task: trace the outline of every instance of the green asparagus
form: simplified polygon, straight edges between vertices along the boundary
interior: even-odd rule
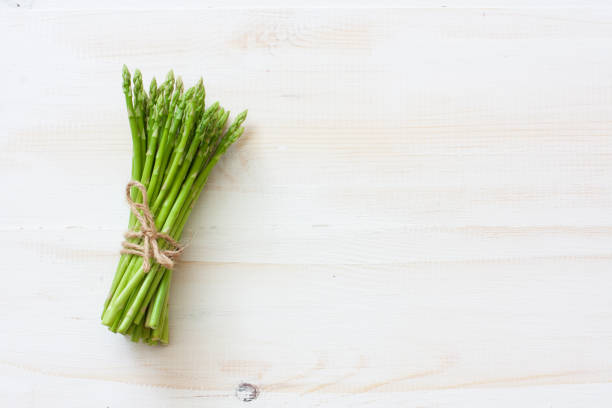
[[[226,129],[229,113],[217,102],[206,108],[205,101],[205,90],[202,79],[194,86],[184,91],[182,79],[170,71],[165,81],[158,86],[154,77],[151,82],[148,94],[144,91],[141,72],[136,69],[132,79],[128,68],[123,66],[123,88],[132,138],[133,152],[131,177],[142,184],[146,192],[147,203],[153,216],[156,229],[161,233],[166,233],[176,240],[180,240],[187,220],[205,184],[212,169],[228,148],[242,135],[247,111],[240,113]],[[101,322],[112,331],[125,334],[136,342],[141,340],[148,344],[168,344],[168,328],[169,294],[172,272],[151,259],[152,265],[148,271],[143,268],[143,257],[133,254],[122,254],[108,295],[104,303]],[[131,188],[130,195],[135,202],[142,203],[143,195],[138,188]],[[141,226],[135,216],[131,214],[128,228],[137,232]],[[168,245],[164,240],[158,240],[160,249],[166,249]],[[132,238],[130,242],[141,245],[144,241],[140,238]]]

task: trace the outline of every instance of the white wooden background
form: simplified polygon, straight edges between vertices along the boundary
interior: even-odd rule
[[[450,2],[426,9],[243,9],[244,1],[228,2],[229,8],[163,10],[163,2],[151,2],[152,10],[75,9],[76,1],[59,10],[55,1],[9,2],[0,9],[0,252],[3,256],[0,307],[0,407],[11,407],[461,407],[610,407],[612,400],[612,11],[604,2],[543,2],[540,9],[527,2]],[[107,331],[99,322],[100,309],[114,272],[120,240],[129,213],[122,192],[129,176],[130,136],[121,90],[121,64],[161,78],[171,67],[189,83],[204,75],[210,100],[217,99],[234,112],[249,107],[248,131],[217,168],[193,216],[185,238],[189,246],[173,279],[171,307],[171,346],[160,349],[132,343]],[[233,394],[243,380],[258,386],[261,395],[246,405]],[[132,8],[135,2],[115,2],[108,7]]]

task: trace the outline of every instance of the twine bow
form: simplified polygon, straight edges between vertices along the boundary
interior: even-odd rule
[[[157,231],[152,213],[148,205],[148,201],[145,186],[139,182],[132,180],[126,185],[126,196],[130,209],[140,224],[140,230],[129,230],[124,235],[126,239],[122,244],[121,254],[133,254],[143,258],[143,270],[146,274],[151,268],[151,257],[162,266],[168,269],[172,269],[174,265],[174,261],[183,251],[183,246],[168,234]],[[130,191],[132,187],[136,188],[142,193],[143,203],[137,203],[131,197]],[[160,249],[158,240],[164,240],[170,247],[170,249]],[[137,244],[126,240],[135,238],[142,239],[142,244]]]

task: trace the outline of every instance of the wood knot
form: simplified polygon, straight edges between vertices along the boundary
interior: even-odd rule
[[[237,398],[244,402],[248,402],[252,401],[258,397],[259,393],[258,388],[254,385],[247,383],[240,383],[236,389],[235,394]]]

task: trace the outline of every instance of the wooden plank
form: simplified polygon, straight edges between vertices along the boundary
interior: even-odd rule
[[[5,290],[0,299],[0,401],[17,406],[85,406],[95,397],[110,407],[138,402],[162,406],[236,406],[235,388],[245,380],[260,388],[257,406],[492,406],[610,406],[612,387],[612,303],[609,293],[612,252],[612,91],[612,12],[608,9],[546,9],[279,10],[99,11],[2,12],[0,16],[4,61],[0,67],[6,98],[0,98],[0,184],[4,189],[0,214],[0,245],[5,255]],[[248,132],[216,170],[185,235],[189,246],[172,283],[171,347],[156,349],[132,344],[105,331],[97,318],[115,266],[120,238],[128,217],[122,189],[129,176],[130,139],[120,88],[120,66],[141,67],[147,80],[172,68],[189,82],[204,74],[209,97],[235,112],[249,107]]]
[[[514,8],[538,9],[545,8],[577,8],[610,7],[610,3],[605,0],[542,0],[535,2],[528,0],[447,0],[440,2],[434,2],[427,0],[413,0],[409,1],[401,0],[310,0],[306,6],[302,0],[286,0],[282,2],[278,0],[259,0],[255,3],[248,0],[176,0],[172,1],[162,0],[107,0],[103,2],[92,0],[5,0],[0,7],[28,10],[141,10],[145,9],[166,10],[198,10],[216,8],[226,9],[235,7],[248,8],[256,7],[261,8],[331,8],[335,7],[352,8],[381,8],[385,7],[402,8]]]

